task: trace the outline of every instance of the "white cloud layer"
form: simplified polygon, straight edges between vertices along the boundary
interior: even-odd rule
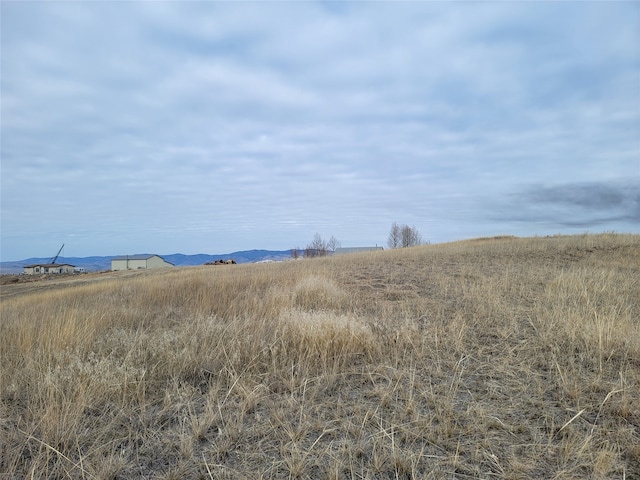
[[[638,2],[262,2],[53,2],[1,2],[1,215],[1,260],[52,255],[62,242],[67,256],[137,253],[221,253],[253,248],[284,249],[308,244],[315,232],[338,238],[344,246],[385,244],[392,221],[412,224],[431,242],[505,233],[524,235],[610,230],[640,232],[640,10]]]

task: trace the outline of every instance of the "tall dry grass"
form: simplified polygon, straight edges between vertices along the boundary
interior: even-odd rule
[[[0,478],[371,478],[640,478],[640,236],[607,234],[531,239],[485,239],[349,256],[272,264],[173,269],[83,283],[73,287],[43,288],[24,295],[2,295],[0,317]]]

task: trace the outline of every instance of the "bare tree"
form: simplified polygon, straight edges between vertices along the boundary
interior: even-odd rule
[[[410,227],[407,225],[402,226],[402,247],[408,247],[420,245],[422,243],[422,239],[421,235],[415,226]]]
[[[299,247],[296,247],[291,250],[291,257],[295,260],[297,260],[301,255],[301,251]]]
[[[415,246],[423,243],[422,237],[421,235],[415,226],[400,225],[395,222],[392,225],[388,240],[388,244],[389,248],[401,248]]]
[[[389,248],[393,249],[401,247],[401,228],[395,221],[392,225],[391,230],[389,234],[388,241],[387,243]]]
[[[333,236],[327,241],[323,240],[320,234],[316,233],[313,240],[305,249],[304,253],[305,257],[311,257],[326,256],[331,252],[335,251],[336,248],[340,247],[340,242]]]
[[[305,257],[310,257],[326,256],[328,253],[328,247],[327,243],[322,238],[319,233],[315,233],[313,241],[305,248]]]
[[[327,243],[327,244],[328,249],[332,252],[336,252],[334,251],[341,246],[341,243],[332,235]]]

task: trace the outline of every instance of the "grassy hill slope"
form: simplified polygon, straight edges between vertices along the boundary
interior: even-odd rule
[[[484,239],[330,258],[218,268],[193,268],[157,270],[59,288],[35,289],[0,300],[0,476],[48,478],[242,478],[255,479],[300,478],[368,479],[423,478],[639,478],[640,474],[640,236],[605,234],[531,239]]]

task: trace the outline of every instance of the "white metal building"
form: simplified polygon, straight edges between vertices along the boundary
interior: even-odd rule
[[[114,257],[111,262],[111,271],[146,269],[169,267],[175,266],[161,257],[157,255],[147,254],[139,254],[137,255],[127,255]]]

